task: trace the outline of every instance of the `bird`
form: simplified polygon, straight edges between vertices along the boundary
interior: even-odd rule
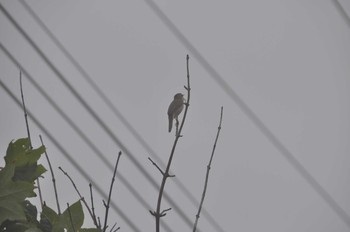
[[[168,110],[168,115],[169,125],[168,129],[169,133],[171,132],[173,123],[173,119],[176,119],[177,125],[178,123],[178,116],[182,111],[184,107],[184,98],[182,93],[176,93],[173,100],[170,104]]]

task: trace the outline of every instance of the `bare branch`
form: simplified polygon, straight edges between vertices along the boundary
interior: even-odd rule
[[[107,204],[104,201],[104,204],[106,208],[104,224],[103,228],[103,232],[105,232],[107,228],[107,222],[109,210],[109,208],[111,197],[113,187],[114,181],[115,183],[115,178],[117,170],[118,164],[119,164],[119,160],[121,156],[122,152],[121,151],[118,153],[118,157],[116,162],[112,179],[110,188],[109,193]]]
[[[116,223],[115,223],[110,230],[110,232],[112,232],[116,225]]]
[[[80,193],[75,184],[73,180],[69,175],[68,173],[64,171],[60,166],[59,168],[64,174],[65,175],[66,175],[71,182],[73,186],[80,198],[80,199],[83,203],[87,209],[89,213],[93,220],[96,227],[99,228],[97,223],[94,217],[93,216],[92,212],[87,203],[85,200],[85,199]]]
[[[173,208],[169,208],[164,210],[163,210],[160,215],[160,217],[162,217],[166,215],[166,212],[171,210]]]
[[[22,84],[22,73],[20,70],[20,88],[22,103],[23,109],[25,120],[27,132],[29,141],[30,149],[32,149],[32,145],[31,140],[30,132],[28,120],[28,116],[25,104],[23,91]]]
[[[96,227],[100,229],[101,229],[101,225],[97,223],[97,221],[95,211],[93,198],[92,189],[92,185],[90,182],[89,187],[90,191],[91,205],[91,212],[92,210],[91,216],[93,220]]]
[[[37,183],[38,187],[39,197],[40,201],[41,209],[43,209],[43,200],[41,190],[39,178],[37,178]]]
[[[58,197],[57,187],[56,186],[56,182],[53,170],[51,164],[50,160],[46,151],[45,149],[45,156],[49,165],[50,173],[51,173],[52,179],[54,190],[57,207],[58,212],[59,216],[61,213]],[[39,136],[42,146],[44,146],[43,140],[41,135],[39,135]]]
[[[206,193],[208,184],[209,174],[211,167],[211,165],[216,147],[216,146],[221,129],[222,120],[223,114],[223,107],[221,107],[221,111],[219,124],[217,133],[213,147],[211,155],[207,168],[206,176],[205,181],[204,187],[201,200],[198,211],[196,215],[196,219],[194,224],[193,231],[194,232],[196,231],[197,226],[201,211],[204,200]]]
[[[155,216],[156,222],[156,232],[160,232],[160,218],[162,217],[161,210],[161,203],[164,190],[166,181],[169,176],[170,178],[169,172],[175,151],[176,146],[178,141],[181,136],[182,138],[181,132],[186,118],[190,100],[190,89],[191,91],[190,85],[189,64],[189,55],[186,56],[187,74],[187,86],[184,87],[187,91],[187,99],[185,105],[185,109],[184,113],[180,127],[178,127],[178,119],[177,121],[175,138],[169,158],[167,166],[163,176],[159,192],[157,204],[157,208],[155,212],[151,215]]]
[[[160,172],[164,177],[164,173],[158,165],[149,157],[148,156],[148,160],[150,160],[150,161]]]

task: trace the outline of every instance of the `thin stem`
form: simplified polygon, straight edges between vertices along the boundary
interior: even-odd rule
[[[194,232],[196,231],[198,222],[200,215],[202,207],[206,193],[208,184],[209,174],[211,167],[211,165],[216,147],[216,146],[221,129],[222,120],[223,114],[223,107],[221,107],[221,111],[219,124],[217,133],[213,147],[209,163],[208,163],[206,175],[204,187],[202,195],[201,200],[198,211],[196,215],[196,219],[194,224],[193,231]]]
[[[59,168],[64,174],[65,175],[66,175],[71,182],[73,186],[80,198],[80,199],[84,204],[93,220],[96,227],[99,228],[96,222],[96,220],[94,220],[94,218],[90,208],[89,207],[86,201],[85,200],[85,199],[80,193],[75,184],[73,180],[69,175],[68,173],[64,171],[60,166]]]
[[[58,198],[57,186],[56,188],[56,182],[53,170],[51,164],[49,157],[45,149],[45,156],[49,165],[50,172],[51,172],[53,186],[54,188],[54,190],[56,201],[58,213],[60,216],[61,212]],[[43,140],[41,135],[39,135],[39,136],[42,146],[44,146]]]
[[[22,73],[20,70],[20,88],[22,103],[23,109],[25,120],[27,132],[29,141],[30,149],[32,149],[32,146],[30,133],[28,120],[28,116],[25,104],[23,91],[22,82]]]
[[[91,215],[92,218],[96,227],[100,229],[101,229],[101,225],[99,224],[98,223],[96,217],[94,205],[92,190],[92,185],[90,182],[89,187],[90,191],[91,207],[92,214]]]
[[[109,210],[109,206],[111,198],[112,193],[113,185],[115,181],[115,177],[116,175],[117,169],[122,152],[120,151],[118,154],[118,156],[115,166],[113,175],[110,188],[109,193],[107,204],[105,204],[106,209],[105,216],[104,224],[103,228],[103,232],[105,232],[107,228],[107,222]]]
[[[186,56],[187,72],[187,86],[184,87],[187,91],[187,100],[185,104],[185,109],[182,121],[179,129],[177,134],[176,132],[176,134],[173,146],[170,155],[166,169],[164,174],[162,180],[159,192],[156,211],[154,214],[156,221],[156,232],[160,232],[160,218],[162,217],[161,210],[161,203],[164,190],[166,181],[169,176],[169,172],[172,161],[177,143],[179,139],[181,136],[181,132],[186,118],[190,100],[190,89],[191,91],[190,85],[189,64],[189,55]]]
[[[38,187],[39,197],[40,201],[41,209],[43,209],[43,201],[41,189],[40,184],[39,178],[37,178],[37,183]]]
[[[158,165],[149,157],[148,156],[148,160],[150,160],[150,161],[159,171],[163,176],[164,174],[164,173]]]

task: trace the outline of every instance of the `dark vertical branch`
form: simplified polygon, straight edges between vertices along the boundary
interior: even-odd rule
[[[217,133],[216,137],[212,151],[209,163],[208,163],[206,175],[204,187],[198,211],[196,215],[196,219],[194,224],[193,231],[194,232],[196,231],[197,225],[200,215],[202,207],[206,193],[208,183],[209,175],[210,170],[212,161],[216,147],[216,146],[221,129],[222,120],[223,114],[223,107],[221,107],[221,111],[219,124]]]
[[[57,189],[56,184],[56,182],[53,170],[47,153],[45,149],[45,154],[47,161],[49,165],[50,172],[52,177],[52,181],[54,189],[56,201],[58,213],[60,215],[61,213],[58,197]],[[43,139],[42,141],[42,137],[43,136],[39,135],[40,140],[42,145],[44,146]]]
[[[90,190],[91,206],[91,210],[92,212],[91,216],[93,220],[96,227],[100,229],[101,229],[101,224],[97,222],[95,211],[93,198],[92,189],[92,185],[90,182],[89,186]]]
[[[28,138],[29,139],[30,149],[32,149],[32,146],[30,133],[28,119],[28,115],[26,109],[24,98],[22,83],[22,73],[20,70],[20,88],[22,103],[24,114],[26,126]]]
[[[106,209],[105,216],[104,224],[103,228],[103,232],[105,232],[107,228],[107,222],[109,210],[109,207],[112,193],[113,185],[115,181],[115,178],[117,169],[119,162],[120,157],[122,153],[121,150],[118,154],[118,156],[115,166],[113,175],[110,188],[109,193],[107,204],[105,204]]]
[[[166,210],[161,212],[161,203],[164,190],[166,181],[169,176],[170,178],[169,172],[172,161],[177,143],[180,137],[182,136],[181,133],[186,118],[190,100],[190,89],[191,91],[190,85],[189,64],[189,55],[186,56],[187,72],[187,86],[183,86],[187,91],[187,100],[185,104],[185,109],[182,121],[180,126],[176,134],[175,139],[170,155],[166,169],[163,176],[159,192],[156,212],[153,212],[152,215],[155,216],[156,222],[156,232],[160,232],[160,218],[164,216],[165,216],[165,212],[169,210]]]

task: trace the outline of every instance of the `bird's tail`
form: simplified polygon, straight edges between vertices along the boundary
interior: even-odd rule
[[[172,129],[173,119],[171,115],[168,115],[169,124],[168,129],[169,133],[170,133]]]

